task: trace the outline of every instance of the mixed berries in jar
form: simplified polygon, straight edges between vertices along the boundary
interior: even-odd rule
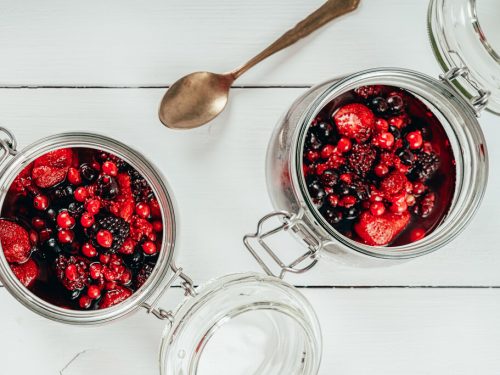
[[[432,111],[420,100],[407,91],[393,86],[383,85],[360,86],[344,93],[328,103],[311,123],[307,131],[303,153],[303,173],[306,181],[308,194],[314,205],[329,224],[344,236],[367,245],[376,246],[399,246],[420,240],[436,228],[450,209],[455,187],[455,158],[446,132]]]
[[[162,245],[162,235],[163,225],[160,207],[152,188],[138,171],[116,155],[91,148],[79,147],[66,147],[47,152],[30,163],[18,174],[9,188],[2,207],[0,223],[0,238],[5,257],[11,269],[20,282],[34,294],[51,304],[73,310],[105,309],[126,300],[146,282],[157,262]]]

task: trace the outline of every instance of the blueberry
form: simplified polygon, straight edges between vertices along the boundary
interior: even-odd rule
[[[310,195],[313,200],[319,200],[324,198],[325,196],[325,192],[319,181],[315,180],[310,184],[309,183],[308,190]]]
[[[392,113],[396,114],[402,111],[404,107],[404,102],[401,96],[397,94],[393,94],[395,95],[391,95],[387,98],[387,102],[388,106]]]
[[[384,98],[380,97],[374,97],[370,102],[370,107],[378,114],[384,114],[389,108],[389,106],[387,102]]]
[[[326,219],[329,224],[334,225],[339,223],[342,219],[342,212],[337,210],[331,209],[326,209],[323,213],[324,218]]]
[[[389,129],[390,133],[391,132],[395,139],[399,139],[401,136],[400,130],[394,126],[390,126]]]
[[[85,163],[84,163],[79,168],[81,176],[88,182],[94,182],[98,175],[98,172],[89,165]]]
[[[306,145],[312,149],[315,150],[319,150],[322,146],[323,145],[321,141],[318,138],[315,133],[310,130],[309,131],[306,137]]]
[[[314,128],[317,136],[321,141],[326,142],[331,141],[334,135],[334,129],[332,125],[326,122],[321,122]]]
[[[342,182],[336,186],[336,192],[341,196],[349,195],[350,194],[350,190],[348,185]]]
[[[403,149],[399,149],[397,152],[397,155],[400,159],[403,164],[408,166],[412,165],[415,159],[415,155],[411,152],[408,150]]]

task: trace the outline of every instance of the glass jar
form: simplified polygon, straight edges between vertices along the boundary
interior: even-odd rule
[[[21,303],[34,312],[46,318],[72,325],[96,325],[113,321],[142,309],[167,323],[166,329],[162,339],[160,368],[162,374],[197,374],[206,364],[218,359],[222,361],[224,357],[217,357],[217,348],[221,347],[212,343],[220,340],[221,334],[235,333],[234,339],[259,333],[259,345],[244,345],[246,357],[251,360],[246,363],[246,373],[269,374],[281,373],[310,375],[317,374],[321,357],[321,336],[318,321],[310,304],[294,287],[274,277],[252,273],[225,276],[195,288],[190,278],[175,263],[176,239],[178,220],[173,195],[166,181],[153,165],[135,150],[113,139],[96,134],[80,133],[59,134],[42,139],[18,152],[15,137],[6,128],[0,128],[0,208],[4,205],[7,192],[15,178],[25,167],[39,156],[56,149],[77,147],[96,149],[116,155],[131,165],[146,179],[158,200],[163,221],[163,240],[159,258],[150,276],[142,287],[126,300],[114,306],[102,310],[80,311],[58,307],[38,297],[24,287],[11,270],[3,252],[0,250],[0,279],[6,289]],[[158,307],[160,299],[177,280],[181,285],[186,297],[177,309],[170,311]],[[225,363],[214,363],[221,368],[228,368]]]
[[[489,35],[499,37],[500,33],[497,20],[488,23],[488,33],[482,32],[477,6],[481,5],[483,15],[494,10],[499,14],[498,2],[491,0],[432,0],[429,9],[429,31],[436,56],[446,72],[437,79],[411,70],[388,68],[373,69],[356,73],[337,80],[331,80],[312,88],[297,99],[279,122],[269,144],[267,158],[267,176],[268,190],[274,207],[277,211],[264,217],[260,222],[256,233],[245,237],[245,243],[252,254],[266,270],[267,274],[276,274],[282,277],[286,272],[301,273],[313,267],[321,255],[355,266],[370,266],[385,265],[427,254],[444,246],[457,236],[467,225],[479,207],[486,188],[488,173],[488,160],[485,140],[477,118],[484,108],[500,114],[500,60],[492,46],[493,41],[486,39]],[[302,153],[308,126],[326,104],[343,93],[361,86],[376,84],[400,87],[409,92],[428,106],[444,127],[456,159],[456,179],[455,190],[449,211],[435,230],[421,240],[401,246],[387,247],[365,245],[343,236],[330,226],[315,207],[308,194],[302,171]],[[281,231],[290,231],[306,245],[308,251],[289,262],[282,261],[275,250],[264,240]],[[261,254],[266,254],[271,257],[273,266],[266,264]],[[268,231],[263,228],[276,219],[280,222]],[[500,42],[497,38],[495,46],[500,47]],[[278,272],[273,272],[272,267],[278,267]]]

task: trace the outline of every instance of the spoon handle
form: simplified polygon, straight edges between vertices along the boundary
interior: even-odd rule
[[[296,26],[289,30],[273,43],[256,56],[240,67],[230,73],[233,78],[236,79],[252,67],[273,54],[291,45],[310,34],[332,20],[354,10],[358,7],[360,0],[327,0],[327,2],[303,20],[299,22]]]

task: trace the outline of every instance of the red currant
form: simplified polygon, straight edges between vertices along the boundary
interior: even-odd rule
[[[88,309],[91,305],[92,301],[88,296],[84,295],[80,297],[79,302],[79,306],[83,309]]]
[[[378,133],[381,133],[386,132],[389,130],[389,126],[388,122],[385,119],[379,118],[375,120],[375,128]]]
[[[92,299],[96,299],[100,297],[101,292],[98,286],[94,285],[90,285],[88,288],[87,292],[87,296]]]
[[[142,244],[142,248],[145,254],[150,255],[156,254],[157,250],[155,243],[151,241],[147,241]]]
[[[407,205],[405,201],[401,202],[394,203],[390,206],[390,210],[395,213],[401,214],[407,210]]]
[[[352,144],[349,138],[343,137],[338,141],[337,146],[337,150],[341,153],[345,153],[351,150]]]
[[[97,243],[101,246],[105,248],[109,248],[112,246],[113,238],[112,234],[110,231],[101,229],[102,230],[99,230],[96,236]]]
[[[408,133],[406,136],[406,140],[407,140],[409,144],[409,148],[414,150],[422,147],[423,141],[422,135],[420,131],[415,131]]]
[[[349,195],[342,197],[340,203],[341,206],[348,208],[352,207],[356,202],[357,201],[355,197],[350,195]]]
[[[377,143],[380,148],[386,149],[390,149],[394,144],[394,139],[395,141],[393,134],[389,132],[382,132],[377,138]]]
[[[80,223],[84,228],[88,228],[92,226],[94,224],[95,220],[94,216],[93,216],[87,212],[84,212],[81,217],[80,219]]]
[[[335,148],[333,145],[329,145],[324,146],[322,150],[321,151],[321,156],[323,159],[327,159],[332,155],[335,150]]]
[[[43,211],[47,209],[49,205],[49,200],[47,196],[41,194],[37,194],[39,195],[36,195],[33,201],[34,208],[38,210]]]
[[[104,264],[108,264],[110,260],[110,255],[108,254],[101,254],[99,257],[99,259],[100,263]]]
[[[315,151],[309,150],[306,155],[307,159],[311,162],[314,162],[319,159],[320,155],[319,153]]]
[[[34,217],[32,220],[32,225],[34,229],[39,231],[45,228],[46,224],[44,220],[39,217]]]
[[[84,202],[88,196],[88,190],[84,187],[79,187],[75,190],[74,195],[74,197],[76,201],[80,202]]]
[[[60,243],[65,244],[73,242],[74,238],[74,232],[68,229],[63,229],[58,232],[58,239]]]
[[[330,194],[327,198],[329,203],[332,207],[336,207],[338,205],[339,201],[339,199],[337,195]]]
[[[67,178],[69,182],[73,185],[77,186],[81,184],[82,182],[81,174],[80,173],[78,169],[71,167],[68,170],[67,174]]]
[[[389,173],[389,168],[384,164],[378,164],[374,169],[374,173],[379,177],[383,177]]]
[[[75,220],[66,210],[62,210],[57,216],[57,224],[60,228],[65,229],[71,229],[75,224]]]
[[[412,230],[410,233],[410,241],[413,242],[420,240],[425,237],[426,232],[425,230],[421,228],[419,228]]]
[[[83,255],[90,258],[94,257],[97,255],[97,251],[93,245],[89,243],[86,243],[82,246],[81,250]]]
[[[145,203],[141,202],[136,205],[135,210],[136,214],[141,217],[145,219],[149,217],[150,215],[150,207]]]
[[[158,233],[162,232],[163,230],[163,225],[162,221],[158,220],[152,222],[153,228],[154,231]]]
[[[375,216],[380,216],[384,214],[385,212],[385,205],[381,202],[375,202],[370,205],[370,212]]]
[[[101,204],[99,200],[97,199],[89,199],[85,204],[85,208],[89,214],[94,215],[98,213],[101,207]]]
[[[111,161],[107,161],[102,164],[102,172],[105,174],[112,176],[117,176],[118,173],[118,169],[115,163]]]

